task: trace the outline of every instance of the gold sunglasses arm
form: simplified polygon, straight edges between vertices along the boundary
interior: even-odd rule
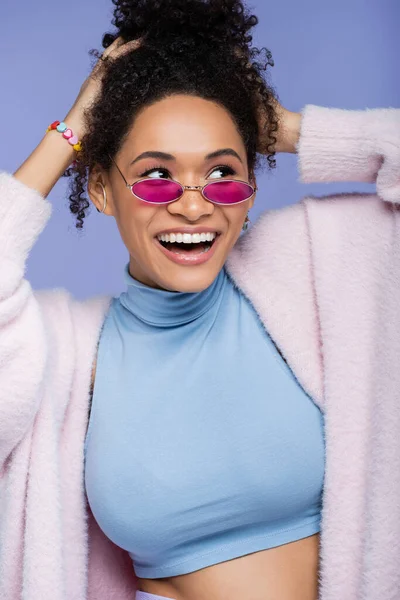
[[[123,179],[127,188],[130,188],[131,186],[127,181],[117,164],[113,158],[109,153],[108,155],[109,157],[116,167]]]

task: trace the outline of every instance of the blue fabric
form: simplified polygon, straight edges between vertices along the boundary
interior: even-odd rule
[[[97,368],[88,433],[85,442],[85,486],[92,512],[103,532],[116,544],[128,551],[133,561],[136,575],[145,578],[158,578],[188,573],[219,562],[307,537],[319,531],[325,464],[325,443],[323,414],[303,389],[279,354],[250,302],[235,285],[224,267],[209,288],[199,293],[172,292],[148,287],[133,279],[125,265],[126,291],[112,301],[100,337]]]

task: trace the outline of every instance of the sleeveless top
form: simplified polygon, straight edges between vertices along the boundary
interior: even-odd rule
[[[137,577],[156,578],[185,574],[229,559],[291,542],[315,534],[320,528],[325,459],[324,415],[301,386],[279,353],[255,310],[223,267],[209,288],[197,293],[173,292],[149,287],[132,278],[127,264],[124,272],[127,289],[118,297],[113,298],[101,331],[91,412],[85,443],[85,487],[89,504],[97,522],[106,536],[129,553]]]

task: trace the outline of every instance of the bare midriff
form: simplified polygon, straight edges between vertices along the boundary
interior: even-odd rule
[[[260,551],[207,567],[187,574],[160,579],[138,579],[138,589],[144,591],[176,600],[246,600],[305,600],[317,600],[318,591],[319,543],[320,533],[278,547]]]

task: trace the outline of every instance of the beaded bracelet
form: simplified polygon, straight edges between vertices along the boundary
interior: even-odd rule
[[[82,145],[77,136],[73,134],[72,130],[63,122],[55,121],[46,129],[46,133],[52,130],[56,130],[61,133],[65,139],[69,142],[77,152],[81,151]]]

